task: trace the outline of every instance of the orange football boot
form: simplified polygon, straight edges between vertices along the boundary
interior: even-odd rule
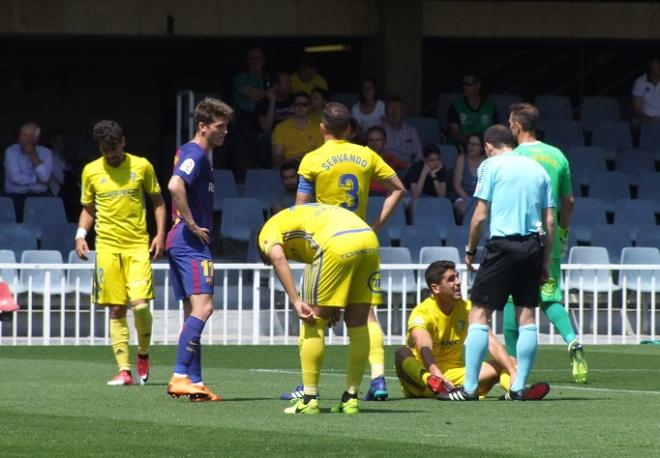
[[[167,394],[174,398],[178,398],[181,396],[187,396],[192,400],[205,400],[209,396],[207,392],[202,389],[204,387],[197,386],[192,384],[189,377],[179,377],[173,376],[170,381],[167,388]]]

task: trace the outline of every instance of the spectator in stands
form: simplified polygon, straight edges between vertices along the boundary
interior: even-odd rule
[[[49,184],[50,193],[54,196],[60,196],[64,203],[67,213],[67,219],[73,222],[80,211],[79,198],[81,190],[80,185],[80,173],[76,174],[74,161],[65,139],[64,132],[60,129],[52,129],[48,131],[46,145],[52,150],[53,164],[53,170]]]
[[[22,222],[23,212],[23,205],[26,197],[33,196],[50,196],[49,183],[52,177],[53,159],[51,149],[38,145],[41,129],[35,122],[27,122],[20,127],[17,143],[6,148],[4,160],[5,176],[5,192],[13,201],[18,222]]]
[[[321,120],[321,115],[325,106],[330,100],[330,95],[328,91],[318,87],[313,89],[312,89],[310,97],[311,109],[310,116],[314,122],[320,124]]]
[[[320,88],[328,91],[328,84],[324,77],[317,73],[317,66],[312,57],[304,54],[297,72],[293,73],[291,76],[292,85],[294,93],[305,92],[309,97],[313,88]]]
[[[451,104],[447,117],[448,129],[448,135],[456,144],[463,145],[466,143],[468,135],[473,134],[482,134],[489,127],[497,122],[496,113],[496,105],[484,99],[481,94],[481,81],[479,76],[475,73],[467,73],[463,76],[462,85],[464,97],[457,100]]]
[[[269,132],[280,122],[286,119],[292,115],[291,107],[292,101],[292,89],[290,76],[287,72],[281,71],[276,74],[271,88],[266,91],[266,97],[259,102],[257,111],[261,129],[265,132]]]
[[[652,58],[649,63],[647,72],[636,79],[633,86],[632,93],[632,102],[635,125],[646,122],[660,122],[660,54]]]
[[[407,164],[401,161],[394,152],[387,150],[386,145],[386,140],[387,138],[385,130],[380,126],[376,125],[368,129],[366,133],[366,140],[367,146],[380,155],[385,161],[389,165],[396,170],[403,170],[407,168]]]
[[[473,203],[472,197],[476,187],[478,168],[485,159],[485,153],[481,136],[477,134],[472,134],[467,137],[465,149],[457,158],[455,164],[453,172],[453,188],[458,196],[454,203],[454,210],[456,214],[457,221],[462,220],[464,213]]]
[[[277,125],[273,131],[272,138],[272,161],[275,166],[280,166],[285,160],[290,159],[300,160],[308,152],[319,147],[323,144],[323,138],[320,131],[320,126],[312,122],[309,116],[310,106],[310,98],[304,91],[294,94],[292,107],[293,115]]]
[[[271,214],[273,215],[286,208],[293,206],[295,203],[299,179],[298,172],[299,162],[294,160],[286,160],[280,167],[280,176],[284,190],[274,196],[271,205]]]
[[[382,125],[386,133],[386,149],[394,152],[401,161],[409,166],[414,162],[422,158],[422,145],[417,130],[412,126],[404,122],[406,111],[403,99],[399,96],[394,95],[386,97],[385,108],[385,118]]]
[[[381,124],[385,114],[385,103],[378,99],[378,89],[375,79],[369,78],[362,81],[359,96],[359,103],[354,104],[351,110],[351,116],[356,119],[362,130],[366,131],[372,126]]]
[[[424,147],[423,154],[423,159],[416,162],[411,166],[404,180],[405,187],[410,190],[414,199],[421,197],[434,197],[445,198],[447,194],[447,181],[445,168],[441,158],[441,154],[437,146],[433,144],[429,144]]]

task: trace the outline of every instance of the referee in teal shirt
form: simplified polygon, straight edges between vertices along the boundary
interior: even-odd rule
[[[537,343],[537,328],[535,322],[535,309],[538,305],[539,286],[547,279],[554,228],[553,203],[550,179],[546,171],[535,161],[512,152],[514,140],[510,129],[502,125],[493,125],[484,132],[485,151],[489,158],[478,169],[478,180],[474,197],[478,199],[470,227],[470,234],[464,260],[471,271],[477,246],[486,220],[490,219],[490,239],[485,247],[485,256],[476,275],[470,298],[472,303],[465,349],[466,376],[464,386],[451,391],[442,399],[458,401],[478,400],[478,376],[488,345],[488,332],[492,311],[503,309],[509,295],[513,297],[519,325],[519,337],[517,342],[518,370],[509,392],[503,398],[509,400],[522,400],[534,398],[526,393],[525,386],[535,358]]]

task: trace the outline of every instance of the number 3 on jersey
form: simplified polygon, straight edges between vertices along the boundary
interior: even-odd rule
[[[346,189],[347,197],[347,202],[342,203],[341,207],[351,211],[357,210],[359,206],[359,193],[358,180],[356,176],[352,174],[345,174],[340,176],[339,181],[339,188]]]

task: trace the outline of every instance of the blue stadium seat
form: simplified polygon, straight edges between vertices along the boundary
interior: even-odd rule
[[[557,147],[563,151],[572,146],[584,146],[584,134],[580,122],[569,120],[552,120],[545,123],[545,127],[543,139],[544,142]]]
[[[660,247],[660,226],[654,224],[653,226],[639,227],[635,245],[635,246],[640,247]]]
[[[509,109],[512,104],[522,102],[522,96],[515,94],[492,94],[487,97],[487,99],[496,105],[496,110],[499,123],[506,124],[508,120],[509,116]]]
[[[607,211],[614,211],[614,201],[618,199],[630,199],[630,192],[629,181],[626,173],[615,171],[614,172],[598,173],[591,174],[589,178],[589,197],[594,198],[600,198],[604,199]]]
[[[79,285],[79,290],[81,294],[90,295],[92,294],[92,285],[94,274],[94,269],[88,270],[68,270],[66,282],[67,286],[70,290],[75,291],[77,281]],[[83,264],[94,265],[96,258],[96,251],[90,250],[87,254],[88,259],[87,261],[80,259],[74,250],[71,250],[68,254],[68,264]]]
[[[637,239],[639,228],[646,226],[651,226],[656,223],[655,212],[656,203],[649,200],[642,200],[622,199],[615,202],[614,213],[614,224],[626,226],[629,236],[633,239]]]
[[[19,259],[24,250],[37,250],[37,240],[32,230],[26,226],[19,224],[0,224],[0,249],[12,250]]]
[[[248,198],[228,198],[224,200],[222,218],[220,228],[220,235],[221,239],[228,239],[248,242],[251,236],[264,222],[263,212],[261,203],[258,199]]]
[[[594,227],[607,224],[607,218],[605,204],[603,200],[598,198],[575,198],[575,207],[570,228],[570,232],[574,234],[577,240],[583,242],[590,242],[592,233]]]
[[[621,121],[621,115],[618,101],[615,97],[599,96],[588,96],[583,99],[581,110],[581,119],[583,127],[586,131],[592,131],[597,123],[605,121]]]
[[[413,117],[405,119],[405,121],[416,129],[423,145],[434,144],[439,143],[440,139],[440,134],[439,134],[437,121],[433,118],[425,117]]]
[[[455,227],[453,208],[450,200],[445,198],[421,198],[413,201],[410,208],[412,217],[413,226],[420,227],[425,227],[430,231],[435,231],[440,238],[444,240],[448,232]]]
[[[429,264],[438,260],[447,260],[459,265],[463,262],[460,257],[459,251],[456,247],[450,246],[425,246],[420,249],[419,258],[419,263],[424,264]]]
[[[535,104],[539,111],[539,115],[538,126],[539,130],[544,130],[549,122],[554,121],[568,121],[574,119],[570,100],[567,96],[555,95],[538,95],[535,99]]]
[[[74,241],[77,228],[78,227],[76,223],[58,223],[56,224],[50,224],[47,229],[42,234],[41,245],[41,249],[50,250],[58,250],[62,255],[63,259],[68,256],[70,251],[75,245]]]
[[[605,121],[597,123],[593,129],[592,142],[592,146],[597,146],[602,148],[607,154],[609,158],[614,158],[614,154],[620,149],[628,149],[633,147],[631,131],[629,123],[624,121]]]
[[[566,291],[579,289],[580,285],[580,280],[582,277],[582,286],[584,291],[589,292],[607,292],[610,287],[613,291],[620,290],[620,287],[614,284],[612,280],[612,271],[608,268],[568,270],[564,287]],[[601,265],[610,264],[607,248],[591,246],[589,247],[581,246],[570,248],[568,265],[584,264]]]
[[[392,246],[392,243],[390,235],[388,231],[386,230],[380,230],[377,232],[377,236],[379,241],[379,245],[382,247],[387,247]]]
[[[629,290],[637,290],[639,285],[639,291],[648,293],[652,292],[657,293],[660,289],[660,251],[654,247],[627,247],[623,249],[621,257],[621,264],[635,264],[640,265],[647,264],[658,265],[658,269],[654,270],[622,270],[620,276],[619,285]]]
[[[23,222],[34,227],[36,231],[35,234],[37,238],[41,239],[44,226],[48,226],[59,223],[67,223],[67,219],[63,202],[60,197],[29,197],[25,199],[23,218]]]
[[[622,225],[599,225],[594,228],[591,237],[591,246],[605,247],[607,249],[610,260],[614,263],[619,263],[621,252],[625,247],[631,247],[633,238],[630,235],[626,226]]]
[[[16,223],[16,215],[15,210],[12,199],[8,197],[0,197],[0,223]]]
[[[653,171],[655,167],[653,156],[648,151],[639,149],[626,149],[617,153],[615,161],[615,170],[627,173],[631,182],[636,183],[639,176],[643,173],[649,171]]]
[[[214,183],[214,195],[213,210],[222,212],[223,201],[227,198],[233,198],[238,197],[235,179],[232,171],[228,169],[213,169]]]
[[[20,274],[20,279],[22,287],[28,290],[31,281],[32,292],[43,295],[46,291],[46,272],[50,272],[50,295],[58,295],[62,293],[69,293],[73,291],[67,284],[65,280],[65,273],[63,269],[56,268],[52,269],[42,269],[23,269]],[[55,250],[27,250],[22,253],[21,260],[21,264],[63,264],[63,259],[61,253]]]
[[[0,270],[0,281],[4,281],[8,284],[12,293],[19,294],[25,292],[25,290],[20,283],[17,269],[11,268],[4,268]],[[0,252],[0,263],[16,263],[16,257],[13,250],[1,249]]]
[[[381,290],[384,292],[391,291],[394,293],[411,293],[416,291],[417,284],[412,270],[394,270],[390,271],[381,268]],[[381,264],[412,264],[412,258],[409,250],[405,247],[380,247],[380,258]],[[389,285],[391,275],[391,290]],[[404,279],[405,281],[405,289],[404,286]]]
[[[584,151],[574,148],[569,148],[567,156],[572,176],[581,186],[588,186],[591,174],[598,173],[598,174],[607,172],[605,157],[605,153],[600,148],[582,147],[591,149],[591,151]],[[579,190],[574,190],[574,195],[580,196]]]
[[[660,186],[658,185],[660,182],[660,173],[651,170],[641,174],[638,178],[638,191],[637,195],[638,199],[643,199],[650,200],[655,202],[655,208],[656,212],[660,212]]]
[[[266,211],[271,207],[272,200],[274,195],[284,191],[280,176],[279,171],[274,169],[250,169],[246,171],[245,190],[245,197],[258,199],[261,203],[262,209]]]
[[[453,144],[437,144],[438,148],[441,154],[441,158],[446,169],[448,174],[448,179],[451,180],[451,176],[450,171],[453,171],[457,156],[458,156],[458,151],[457,147]]]
[[[436,116],[437,121],[439,130],[442,131],[447,128],[447,117],[449,109],[453,102],[464,96],[460,93],[443,93],[438,97]]]
[[[428,226],[405,226],[401,233],[400,246],[408,248],[411,254],[413,263],[419,263],[419,253],[422,247],[427,246],[441,246],[442,241],[438,233]]]
[[[394,213],[387,221],[380,231],[388,230],[391,240],[399,240],[401,235],[401,230],[407,225],[406,221],[404,205],[399,205],[394,212]],[[369,225],[378,218],[382,210],[383,204],[385,197],[381,196],[371,196],[368,202],[366,214],[366,220]]]
[[[660,124],[654,122],[650,123],[642,123],[640,130],[640,148],[645,149],[654,153],[660,152]]]

